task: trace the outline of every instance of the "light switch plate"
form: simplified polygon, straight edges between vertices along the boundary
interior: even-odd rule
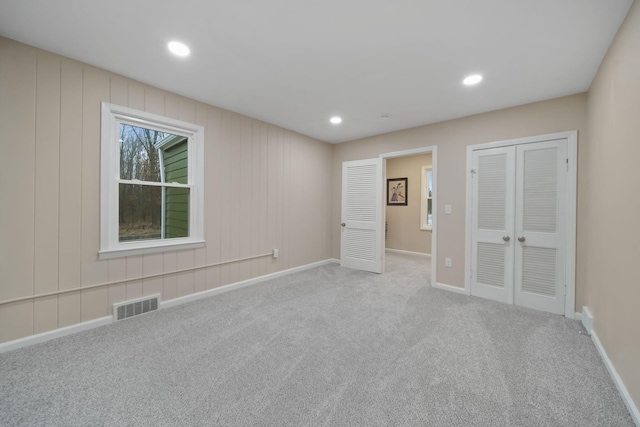
[[[452,214],[452,205],[445,205],[445,214]]]

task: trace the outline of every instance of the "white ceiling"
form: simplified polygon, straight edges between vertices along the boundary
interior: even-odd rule
[[[335,143],[512,106],[586,91],[633,0],[294,0],[184,0],[178,1],[144,0],[0,0],[0,35],[67,56],[138,80],[198,100],[257,118],[329,142]],[[169,55],[165,44],[174,38],[189,45],[193,54],[184,60]],[[475,72],[484,74],[483,84],[470,88],[461,86],[462,77]],[[341,125],[331,125],[328,120],[333,114],[344,117]]]

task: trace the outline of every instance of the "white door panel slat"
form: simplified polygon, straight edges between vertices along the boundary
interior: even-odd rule
[[[472,151],[472,159],[474,176],[472,180],[471,259],[471,294],[555,313],[564,313],[565,264],[564,231],[566,220],[566,191],[567,177],[565,167],[567,151],[567,139],[555,140],[476,150]]]
[[[471,295],[508,302],[513,300],[512,278],[513,274],[513,252],[511,244],[512,232],[514,225],[514,181],[512,177],[515,172],[515,154],[511,147],[502,147],[493,149],[473,151],[473,200],[478,202],[473,204],[472,241],[471,267],[473,273],[471,281]],[[504,241],[503,236],[509,236],[509,241]]]
[[[550,248],[540,248],[527,246],[523,248],[522,290],[524,292],[555,297],[556,293],[557,273],[557,250]]]
[[[477,265],[477,281],[482,284],[504,288],[505,284],[505,280],[504,276],[505,270],[505,246],[501,244],[494,244],[479,242],[477,256],[478,260]]]
[[[381,226],[382,204],[382,167],[380,158],[347,162],[343,162],[342,215],[341,254],[341,266],[379,273],[382,273],[382,230]]]
[[[515,304],[559,314],[565,313],[565,230],[567,206],[566,193],[567,175],[566,171],[567,139],[562,139],[518,146],[517,157],[516,192],[516,235],[521,236],[526,240],[515,245],[515,267],[514,298]]]
[[[557,167],[558,147],[551,147],[545,149],[524,151],[523,213],[523,231],[554,233],[557,231],[558,219],[558,174]]]
[[[506,153],[492,155],[485,155],[478,158],[478,228],[492,230],[505,230],[505,224],[506,207],[507,163],[507,157]]]

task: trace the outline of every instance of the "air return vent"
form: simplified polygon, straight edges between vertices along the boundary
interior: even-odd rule
[[[114,320],[117,321],[149,312],[158,310],[160,301],[160,295],[157,294],[119,303],[113,305],[113,310]]]

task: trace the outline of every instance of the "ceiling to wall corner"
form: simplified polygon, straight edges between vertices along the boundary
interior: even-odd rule
[[[526,2],[509,0],[401,0],[390,2],[363,0],[327,0],[320,2],[280,0],[249,0],[237,1],[185,0],[178,2],[150,0],[97,2],[78,0],[3,0],[0,4],[0,35],[106,69],[157,87],[275,124],[327,142],[335,143],[586,91],[633,0],[539,0]],[[168,53],[167,42],[174,40],[184,42],[192,54],[180,59]],[[463,86],[462,79],[476,72],[485,78],[475,86]],[[336,126],[328,121],[333,115],[343,118]]]

